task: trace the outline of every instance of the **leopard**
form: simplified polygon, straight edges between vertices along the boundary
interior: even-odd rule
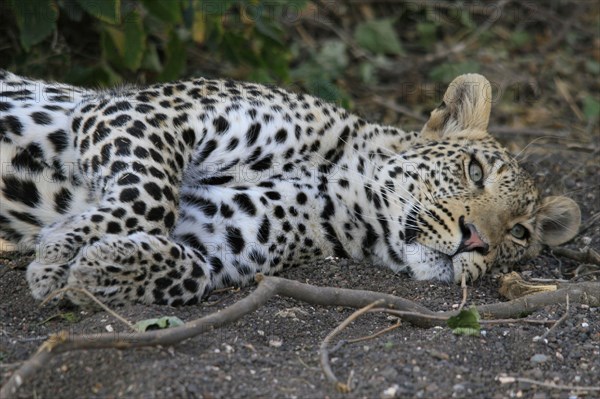
[[[564,196],[541,196],[531,177],[488,131],[492,100],[492,84],[480,74],[462,74],[450,83],[439,106],[433,110],[421,130],[411,131],[374,123],[335,104],[311,95],[270,85],[202,77],[143,86],[129,85],[108,89],[92,89],[28,78],[0,69],[0,152],[2,163],[0,186],[0,236],[6,249],[35,254],[25,273],[32,295],[40,301],[61,288],[75,305],[87,302],[77,289],[85,289],[106,304],[142,303],[176,306],[197,304],[218,288],[249,285],[258,273],[269,275],[330,257],[361,260],[416,279],[446,282],[474,281],[484,275],[537,256],[544,246],[557,246],[576,236],[582,215],[576,202]]]

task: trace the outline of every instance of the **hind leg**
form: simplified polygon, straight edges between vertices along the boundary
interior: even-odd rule
[[[140,232],[128,236],[108,235],[93,244],[82,249],[70,263],[70,273],[68,277],[68,286],[87,289],[104,303],[117,304],[132,302],[178,305],[197,303],[204,295],[212,289],[212,277],[215,270],[198,250],[176,242],[165,236],[151,235]],[[89,299],[76,292],[69,292],[68,297],[77,304],[89,303]]]

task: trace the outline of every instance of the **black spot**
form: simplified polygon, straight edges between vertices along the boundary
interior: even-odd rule
[[[86,133],[88,132],[90,128],[94,125],[96,121],[96,117],[94,116],[91,117],[87,119],[86,120],[83,125],[83,132]]]
[[[330,223],[326,222],[321,224],[325,231],[325,236],[333,245],[334,252],[335,256],[342,258],[349,258],[348,254],[343,247],[334,229]]]
[[[125,114],[121,114],[111,121],[109,124],[114,127],[121,127],[131,120],[133,118],[129,115]]]
[[[196,293],[198,290],[198,283],[196,280],[192,279],[185,279],[183,282],[183,287],[188,291],[192,293]]]
[[[96,144],[104,139],[111,133],[111,129],[105,126],[104,122],[102,120],[97,126],[95,130],[94,129],[93,140],[93,144]],[[83,144],[81,144],[82,149],[83,148]]]
[[[144,184],[144,187],[145,191],[157,201],[161,200],[162,196],[162,192],[160,188],[157,184],[153,182],[149,182],[149,183]]]
[[[281,199],[281,195],[278,192],[274,191],[269,191],[264,194],[270,199],[273,200],[279,200]]]
[[[259,123],[255,123],[250,126],[250,127],[246,133],[246,137],[247,145],[251,146],[255,144],[258,138],[261,129],[261,125]]]
[[[261,265],[265,264],[267,259],[266,258],[264,254],[260,251],[256,249],[254,249],[248,254],[249,259],[255,263],[260,266]]]
[[[124,156],[129,156],[131,153],[130,146],[131,148],[131,142],[132,141],[127,138],[123,137],[119,137],[115,139],[114,144],[116,148],[116,150],[115,155]]]
[[[103,221],[104,220],[104,216],[100,214],[95,214],[91,216],[90,220],[95,223],[99,223]]]
[[[268,169],[271,167],[272,163],[273,154],[269,154],[260,160],[251,165],[251,169],[255,171],[263,171]]]
[[[280,143],[280,144],[284,143],[287,139],[287,132],[286,130],[282,128],[276,133],[275,138],[276,142]]]
[[[126,188],[120,193],[120,197],[119,198],[121,202],[131,202],[136,200],[139,196],[139,192],[138,188],[134,187],[130,188]]]
[[[54,148],[55,152],[60,153],[68,147],[69,141],[67,134],[64,130],[60,129],[50,134],[47,136]]]
[[[221,204],[220,209],[220,211],[223,217],[228,218],[232,217],[234,214],[234,212],[232,208],[226,204]]]
[[[298,192],[296,199],[298,203],[298,204],[302,205],[306,203],[307,199],[307,197],[305,193],[304,192],[300,192],[299,194]]]
[[[126,169],[127,169],[128,165],[124,162],[122,161],[115,161],[111,166],[111,173],[114,175],[116,175],[120,172]]]
[[[214,274],[218,274],[219,273],[223,270],[224,266],[221,260],[217,257],[211,257],[210,259],[210,263],[211,265],[213,270],[212,270]]]
[[[182,139],[183,137],[185,143],[189,146],[191,146],[194,144],[196,137],[194,130],[190,129],[187,129],[182,132]]]
[[[280,219],[284,218],[285,217],[285,213],[284,209],[280,206],[279,205],[275,207],[274,212],[275,216]]]
[[[150,149],[150,154],[153,160],[158,163],[162,164],[164,161],[164,159],[161,154],[153,149]]]
[[[256,213],[256,208],[254,204],[251,200],[246,194],[240,193],[241,194],[237,194],[233,197],[233,201],[239,206],[240,210],[241,210],[251,216],[254,216]]]
[[[166,277],[163,277],[159,278],[154,281],[157,289],[164,290],[171,286],[172,282],[172,280]]]
[[[126,173],[118,179],[118,184],[121,185],[129,185],[136,184],[140,182],[140,178],[136,175],[132,173]]]
[[[229,122],[222,116],[220,116],[214,120],[213,123],[214,126],[217,134],[224,134],[229,128]]]
[[[117,222],[113,221],[109,221],[111,222],[108,222],[106,232],[110,234],[117,234],[121,232],[122,230],[121,225]]]
[[[335,212],[335,208],[331,199],[328,195],[324,197],[325,201],[325,205],[321,214],[322,219],[329,219]]]
[[[29,150],[30,145],[27,149],[21,150],[17,152],[11,161],[12,166],[17,170],[22,170],[34,172],[40,172],[44,170],[44,166]]]
[[[52,123],[52,119],[48,113],[44,112],[41,112],[37,111],[39,112],[34,112],[30,115],[34,122],[39,125],[47,125]]]
[[[178,258],[181,256],[181,252],[180,251],[177,247],[172,247],[170,250],[170,254],[172,257],[177,259]]]
[[[203,212],[206,216],[210,217],[214,216],[217,212],[217,206],[212,202],[204,198],[200,197],[196,197],[188,194],[181,195],[181,201],[193,206],[197,208]]]
[[[4,118],[0,120],[0,132],[5,129],[9,131],[18,136],[22,136],[23,125],[18,118],[12,115],[9,115]]]
[[[243,251],[245,244],[241,231],[237,227],[227,226],[226,229],[226,239],[229,246],[234,254],[239,254]]]
[[[144,159],[148,157],[149,156],[149,152],[145,149],[139,146],[134,149],[134,155],[138,157],[139,158]]]
[[[217,141],[215,140],[209,140],[205,145],[195,161],[198,164],[204,162],[217,147]]]
[[[148,211],[147,218],[150,221],[158,221],[162,220],[164,216],[165,210],[163,206],[158,206],[152,208]]]
[[[138,201],[133,204],[132,208],[136,214],[140,215],[144,215],[146,211],[146,206],[145,202],[139,201]]]
[[[19,212],[11,210],[9,210],[9,214],[19,220],[25,223],[36,226],[40,227],[43,226],[42,222],[38,220],[35,216],[27,212]]]
[[[201,179],[199,182],[200,184],[209,185],[222,185],[227,183],[234,179],[234,177],[229,175],[224,175],[220,176],[214,176],[206,178]]]
[[[152,105],[146,104],[137,104],[135,108],[136,111],[141,114],[146,114],[155,109],[154,108]]]
[[[55,205],[54,207],[55,211],[61,214],[66,213],[69,209],[69,207],[73,198],[71,191],[66,188],[62,188],[62,189],[54,194],[54,201]]]
[[[34,182],[30,180],[21,180],[13,176],[4,176],[3,179],[4,186],[2,190],[3,193],[6,198],[13,201],[20,202],[30,207],[36,207],[40,202],[40,194]]]
[[[270,233],[270,222],[266,215],[264,216],[258,231],[257,235],[257,239],[259,243],[264,244],[268,242]]]

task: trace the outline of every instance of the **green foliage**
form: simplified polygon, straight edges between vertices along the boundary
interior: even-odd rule
[[[600,117],[600,101],[592,96],[591,95],[585,97],[583,101],[583,111],[586,118],[590,121],[594,121]]]
[[[472,307],[468,310],[464,309],[460,311],[458,315],[449,318],[447,322],[448,326],[452,329],[454,334],[461,335],[466,335],[479,336],[480,332],[480,323],[479,325],[480,316],[476,308]]]
[[[11,5],[16,18],[17,24],[21,32],[20,39],[22,45],[25,50],[29,50],[31,46],[40,42],[53,32],[56,28],[56,20],[58,16],[58,11],[55,3],[50,0],[29,0],[25,1],[11,0]]]
[[[182,320],[175,316],[163,316],[165,317],[148,319],[137,322],[134,326],[135,329],[140,332],[150,331],[151,330],[164,329],[181,326],[185,323]]]
[[[3,67],[26,73],[43,60],[52,60],[39,68],[58,78],[82,85],[109,85],[125,80],[158,81],[171,80],[181,77],[191,56],[198,50],[208,52],[214,60],[222,62],[225,68],[250,68],[255,79],[268,82],[289,80],[290,53],[286,33],[277,18],[291,9],[298,11],[307,4],[307,0],[297,0],[290,2],[266,0],[233,0],[209,2],[198,0],[11,0],[4,8],[14,15],[20,39],[20,47],[12,59],[3,61]],[[61,53],[55,48],[58,37],[66,42]],[[75,59],[81,52],[90,56]]]
[[[402,54],[403,52],[401,44],[394,28],[392,19],[379,19],[365,22],[358,24],[354,33],[356,42],[362,47],[376,54]]]

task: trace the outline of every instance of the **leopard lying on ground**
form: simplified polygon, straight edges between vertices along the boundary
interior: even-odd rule
[[[0,210],[0,237],[21,251],[36,250],[36,256],[26,273],[34,297],[40,299],[63,286],[84,287],[106,303],[136,302],[178,305],[195,303],[215,288],[249,283],[257,272],[271,274],[291,266],[330,256],[371,260],[420,279],[459,281],[463,272],[473,281],[493,267],[508,265],[538,253],[543,244],[556,245],[573,238],[581,221],[579,207],[564,196],[541,199],[530,178],[487,132],[492,94],[488,80],[478,74],[463,75],[454,80],[421,132],[405,132],[397,128],[370,123],[318,98],[255,84],[221,80],[199,79],[106,91],[92,91],[66,85],[26,79],[0,69],[0,147],[2,163]],[[70,293],[73,302],[83,301],[78,295]]]

